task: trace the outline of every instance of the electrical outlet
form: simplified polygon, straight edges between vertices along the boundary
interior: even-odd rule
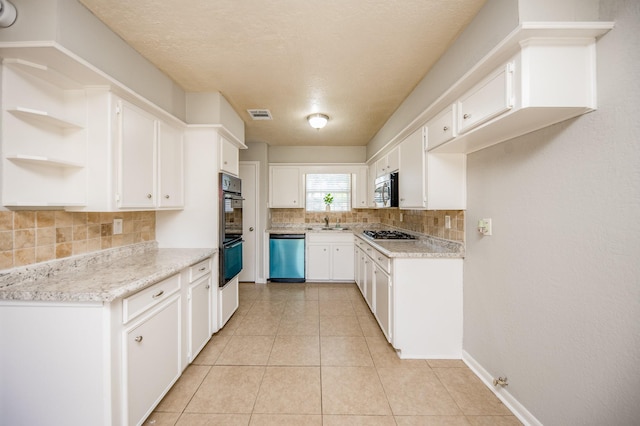
[[[445,221],[445,229],[451,229],[451,217],[449,215],[445,215],[444,219]]]
[[[490,218],[483,218],[485,219],[480,219],[478,222],[478,232],[484,236],[491,236],[492,234],[492,219]]]
[[[115,235],[122,234],[123,230],[123,219],[114,219],[113,224],[113,235]]]

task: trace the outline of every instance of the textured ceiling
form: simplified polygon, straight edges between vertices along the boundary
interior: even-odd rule
[[[486,0],[331,0],[319,1],[297,0],[79,0],[94,14],[141,54],[189,92],[220,91],[246,123],[246,142],[262,141],[271,145],[348,146],[365,146],[478,11]],[[325,129],[313,130],[304,118],[312,112],[329,114],[330,120]],[[269,108],[274,121],[252,121],[246,109]]]

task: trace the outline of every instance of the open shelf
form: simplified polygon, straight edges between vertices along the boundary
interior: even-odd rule
[[[18,107],[6,109],[7,111],[19,117],[29,120],[37,121],[37,122],[63,129],[83,129],[84,126],[78,123],[74,122],[52,115],[45,111],[27,108],[18,106]]]
[[[35,63],[20,59],[8,58],[3,60],[3,64],[11,66],[21,71],[48,82],[62,89],[69,90],[75,90],[84,88],[81,84],[71,79],[57,71],[50,68],[45,65]]]
[[[15,154],[11,155],[7,155],[6,158],[14,162],[32,164],[48,166],[62,168],[83,168],[85,164],[50,157],[29,155],[19,154]]]

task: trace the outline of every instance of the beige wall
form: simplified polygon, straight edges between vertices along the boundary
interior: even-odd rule
[[[0,270],[20,266],[92,252],[147,241],[155,241],[155,212],[90,213],[82,212],[48,211],[1,211],[0,216]],[[123,219],[123,234],[113,235],[113,221],[116,217]]]
[[[360,146],[324,147],[325,146],[307,147],[283,146],[269,146],[269,162],[274,163],[364,163],[366,160],[366,147]]]
[[[544,425],[637,425],[640,413],[637,397],[640,386],[640,220],[640,128],[636,117],[640,88],[637,77],[640,66],[640,6],[636,0],[602,0],[598,20],[616,20],[615,28],[597,42],[598,107],[596,111],[468,155],[468,195],[466,257],[464,264],[464,349],[493,376],[508,376],[508,391]],[[527,17],[547,17],[554,4],[561,7],[560,18],[569,19],[576,1],[546,1],[536,9],[537,0],[527,0]],[[471,229],[478,218],[493,218],[493,237],[481,237]]]

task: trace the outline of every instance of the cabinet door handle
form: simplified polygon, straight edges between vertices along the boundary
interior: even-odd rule
[[[206,270],[206,266],[205,268],[204,266],[200,268],[199,271],[205,271]]]
[[[154,299],[159,297],[163,295],[164,294],[164,290],[161,290],[161,291],[153,295],[152,298],[154,298]]]
[[[209,289],[210,289],[210,285],[208,285],[204,288]]]
[[[250,227],[249,230],[251,232],[255,231],[254,230],[254,227]]]
[[[137,342],[142,342],[143,340],[143,336],[136,336],[134,340]]]
[[[150,199],[152,198],[152,194],[147,194],[147,198]]]
[[[165,195],[165,198],[168,199],[170,198],[170,195],[166,194],[168,195]]]
[[[464,118],[465,120],[470,118],[471,116],[471,114],[464,114],[463,116],[463,120]]]
[[[443,131],[445,132],[449,130],[449,127],[448,126],[444,126]]]

